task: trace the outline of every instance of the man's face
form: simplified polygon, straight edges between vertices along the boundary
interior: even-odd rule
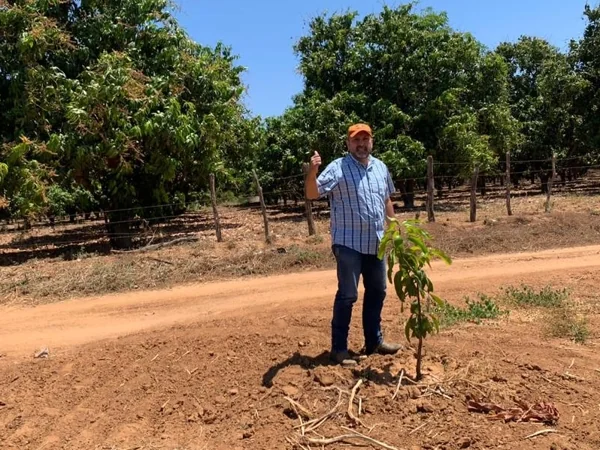
[[[347,142],[348,150],[357,160],[362,161],[366,161],[371,153],[373,148],[373,140],[371,136],[366,132],[360,132],[353,137],[349,137]]]

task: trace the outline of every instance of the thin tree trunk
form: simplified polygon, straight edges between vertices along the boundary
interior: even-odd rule
[[[418,344],[417,352],[416,373],[416,380],[419,381],[422,379],[422,374],[421,370],[422,364],[422,355],[423,339],[419,337]]]
[[[511,181],[510,183],[511,178],[510,161],[510,154],[508,151],[506,154],[506,166],[505,179],[506,197],[506,201],[507,213],[510,217],[512,215],[511,202],[511,192],[510,187]]]
[[[421,380],[422,376],[421,367],[422,369],[422,355],[423,339],[422,337],[418,339],[417,357],[416,366],[416,379],[417,381]],[[418,304],[417,313],[418,315],[417,326],[421,328],[422,312],[421,297],[419,291],[417,291],[417,306]]]
[[[427,182],[427,204],[428,222],[435,222],[434,205],[434,182],[433,161],[432,156],[428,156]]]
[[[548,187],[549,173],[545,172],[541,172],[539,176],[541,181],[541,193],[546,194],[548,191]]]

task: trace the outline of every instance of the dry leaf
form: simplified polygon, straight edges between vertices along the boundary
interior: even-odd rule
[[[490,402],[485,402],[467,399],[467,407],[470,412],[476,412],[489,414],[489,420],[502,420],[506,422],[512,421],[519,422],[538,422],[548,424],[556,424],[559,418],[559,412],[553,404],[543,402],[539,402],[531,405],[521,401],[516,401],[518,406],[510,408],[506,408],[500,405]]]

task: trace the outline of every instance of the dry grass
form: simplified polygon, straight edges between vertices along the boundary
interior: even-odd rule
[[[75,297],[142,289],[162,288],[178,284],[248,276],[262,276],[285,272],[334,267],[328,234],[329,220],[327,212],[322,210],[316,215],[317,236],[307,236],[307,226],[300,209],[271,209],[270,216],[274,244],[268,247],[264,242],[260,209],[221,208],[222,223],[226,224],[223,243],[217,243],[211,225],[211,215],[207,210],[187,215],[157,230],[157,237],[164,233],[163,239],[189,234],[197,236],[200,242],[143,253],[113,253],[103,244],[100,225],[73,225],[55,229],[35,229],[28,233],[15,233],[0,235],[0,249],[14,264],[0,264],[0,304],[38,304]],[[600,223],[595,212],[600,211],[600,197],[556,196],[552,214],[543,214],[544,197],[538,196],[513,199],[513,217],[506,216],[504,201],[500,199],[480,201],[477,223],[468,223],[468,206],[462,206],[451,212],[437,211],[436,222],[425,225],[434,236],[436,244],[454,257],[499,253],[540,250],[600,243]],[[398,212],[398,218],[405,219],[415,217],[415,212]],[[174,225],[178,227],[176,232],[168,230]]]
[[[78,296],[85,296],[142,289],[152,289],[193,282],[205,282],[219,279],[276,274],[289,270],[328,268],[331,264],[331,257],[323,251],[293,246],[286,249],[252,250],[233,252],[226,258],[193,247],[147,254],[136,254],[89,258],[77,261],[59,261],[51,265],[38,261],[27,263],[28,271],[22,266],[8,271],[0,281],[0,304],[38,304]]]
[[[546,337],[569,339],[577,343],[585,343],[592,334],[586,316],[597,307],[599,298],[595,298],[593,291],[590,298],[585,301],[576,301],[568,288],[555,288],[550,285],[537,289],[527,285],[507,286],[500,297],[508,306],[523,309],[529,309],[536,312],[543,326]],[[585,288],[581,286],[577,289],[581,292]]]
[[[574,308],[570,304],[560,308],[556,308],[547,315],[546,330],[547,335],[556,338],[563,338],[572,340],[577,343],[584,343],[589,339],[592,334],[587,320]]]

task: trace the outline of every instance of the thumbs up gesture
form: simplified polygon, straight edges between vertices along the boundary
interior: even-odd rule
[[[316,172],[321,164],[321,158],[318,152],[316,150],[311,158],[310,165],[310,170]]]

